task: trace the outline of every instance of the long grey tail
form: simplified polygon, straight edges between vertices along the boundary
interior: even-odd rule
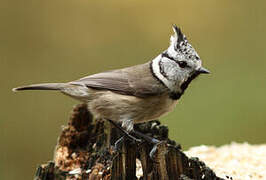
[[[30,90],[59,90],[66,86],[66,83],[44,83],[42,84],[35,84],[24,86],[19,87],[11,89],[13,90],[11,91],[17,92],[15,91]]]

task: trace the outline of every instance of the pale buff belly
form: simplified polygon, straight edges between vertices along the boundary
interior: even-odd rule
[[[156,119],[169,112],[173,110],[173,109],[178,102],[169,98],[167,94],[160,95],[155,97],[141,98],[130,96],[123,95],[111,92],[112,91],[102,91],[100,92],[94,92],[92,96],[93,98],[89,100],[88,105],[89,110],[93,113],[96,117],[101,118],[109,119],[114,121],[119,122],[126,120],[134,121],[134,123],[139,123]]]

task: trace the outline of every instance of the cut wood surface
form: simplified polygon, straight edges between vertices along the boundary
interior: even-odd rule
[[[116,141],[123,135],[119,130],[111,125],[108,121],[98,120],[94,120],[91,114],[89,113],[85,104],[75,106],[67,126],[64,127],[60,136],[56,147],[53,161],[47,163],[38,167],[34,180],[59,179],[71,179],[110,180],[140,179],[149,180],[187,180],[191,179],[220,180],[223,178],[217,177],[213,171],[197,158],[188,158],[182,151],[180,146],[168,138],[168,128],[157,121],[151,121],[146,123],[135,125],[135,129],[151,137],[161,140],[152,158],[150,158],[150,152],[154,145],[147,142],[136,143],[126,137],[117,150],[113,146]]]

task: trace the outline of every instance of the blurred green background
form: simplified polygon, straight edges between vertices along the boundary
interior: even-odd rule
[[[143,63],[155,57],[169,46],[169,37],[172,33],[171,24],[176,23],[182,29],[203,60],[203,65],[212,71],[211,75],[202,76],[193,82],[174,111],[160,120],[169,126],[171,137],[183,145],[185,149],[189,147],[203,144],[214,145],[221,145],[233,141],[242,142],[246,141],[253,144],[266,142],[266,51],[265,47],[266,39],[266,1],[234,0],[204,0],[154,1],[112,0],[104,1],[74,0],[55,0],[51,1],[35,0],[16,1],[0,0],[0,74],[1,89],[0,138],[0,179],[32,179],[36,166],[52,159],[55,145],[62,126],[67,123],[71,109],[78,102],[55,92],[34,92],[12,93],[10,89],[20,85],[43,82],[63,82],[77,79],[86,75],[117,68]]]

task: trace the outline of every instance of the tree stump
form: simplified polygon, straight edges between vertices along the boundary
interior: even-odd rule
[[[151,137],[161,140],[156,150],[152,159],[148,156],[154,145],[145,142],[137,144],[126,138],[121,144],[120,150],[114,150],[113,144],[123,135],[118,129],[114,127],[106,121],[100,120],[94,120],[87,108],[86,104],[80,104],[74,108],[67,126],[64,127],[60,136],[56,147],[53,161],[38,167],[35,176],[35,180],[73,179],[106,180],[133,180],[137,179],[146,180],[188,180],[192,179],[215,180],[222,180],[222,178],[217,177],[213,171],[197,158],[188,158],[181,150],[181,146],[168,138],[168,128],[157,121],[152,121],[145,123],[135,125],[135,129]]]

